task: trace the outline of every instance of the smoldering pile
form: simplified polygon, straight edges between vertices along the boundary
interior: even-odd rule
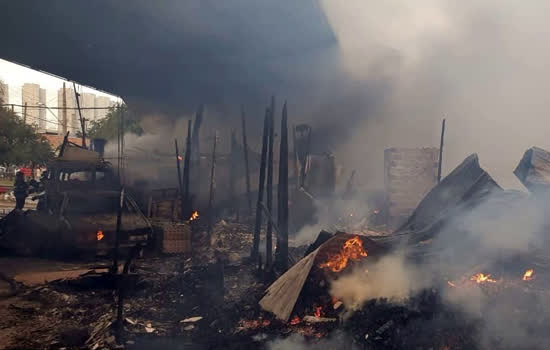
[[[480,166],[477,155],[471,155],[426,195],[406,223],[391,235],[370,237],[340,233],[333,236],[324,232],[311,247],[305,257],[270,286],[260,304],[263,308],[311,339],[330,338],[335,329],[343,329],[349,341],[348,348],[356,346],[394,349],[411,348],[458,349],[486,348],[501,349],[529,349],[546,348],[550,342],[545,329],[550,313],[547,306],[550,299],[550,258],[547,234],[548,225],[544,211],[550,199],[550,153],[536,147],[527,151],[514,173],[531,193],[505,190]]]

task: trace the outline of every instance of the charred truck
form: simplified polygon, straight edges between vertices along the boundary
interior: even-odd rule
[[[115,242],[118,209],[121,204],[121,189],[119,177],[114,171],[110,163],[103,159],[102,153],[87,149],[70,142],[65,138],[58,157],[48,165],[47,176],[43,177],[40,186],[42,192],[35,196],[38,201],[37,210],[20,211],[14,210],[0,222],[0,246],[23,255],[68,255],[83,254],[106,255],[113,249]],[[122,205],[121,226],[119,234],[120,249],[147,242],[151,237],[153,228],[132,197],[126,193],[123,197]]]

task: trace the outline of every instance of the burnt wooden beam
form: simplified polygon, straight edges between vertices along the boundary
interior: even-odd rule
[[[184,206],[185,208],[184,201],[185,201],[183,187],[181,170],[180,157],[177,139],[175,139],[175,146],[176,158],[177,168],[178,182],[179,188],[180,202],[181,220],[182,222],[185,218],[184,213]]]
[[[236,184],[237,178],[236,174],[237,170],[237,160],[236,151],[238,146],[236,136],[235,130],[231,130],[231,142],[230,151],[229,184],[229,197],[232,204],[231,209],[231,214],[235,214],[237,218],[238,223],[239,204],[237,199],[236,190]]]
[[[266,186],[267,194],[267,210],[271,213],[273,210],[273,169],[274,155],[273,151],[274,141],[274,134],[275,106],[274,97],[272,97],[270,112],[269,123],[268,151],[267,172],[267,188]],[[270,269],[272,266],[272,237],[273,225],[272,220],[268,220],[266,232],[266,259],[265,261],[266,269]]]
[[[208,238],[209,238],[208,242],[210,242],[211,237],[213,228],[214,210],[214,199],[216,187],[216,176],[215,178],[216,159],[217,135],[217,131],[214,132],[214,137],[212,154],[211,165],[209,193],[208,212]]]
[[[269,120],[270,112],[268,107],[265,113],[263,131],[262,143],[261,158],[259,174],[258,195],[257,199],[256,212],[255,223],[251,256],[252,260],[254,261],[258,258],[259,252],[260,233],[261,229],[262,219],[262,212],[261,207],[263,200],[266,167],[267,149],[268,140],[269,124]]]
[[[191,134],[192,126],[192,122],[190,119],[188,122],[188,130],[186,142],[186,148],[185,153],[183,175],[183,179],[184,203],[183,202],[184,207],[182,210],[183,215],[182,220],[185,220],[190,214],[191,209],[190,208],[190,165],[192,146]]]
[[[279,165],[278,206],[278,224],[280,232],[279,237],[280,237],[277,249],[278,266],[284,271],[286,271],[288,267],[288,186],[288,139],[287,116],[287,105],[285,101],[283,108],[281,123],[281,131]]]
[[[249,216],[252,216],[253,211],[252,206],[251,190],[250,179],[249,167],[248,152],[248,147],[246,130],[246,126],[244,106],[242,104],[241,108],[241,112],[242,134],[243,148],[245,168],[246,189],[248,209],[249,211]]]
[[[122,213],[124,201],[125,191],[124,187],[121,187],[120,191],[119,200],[119,204],[117,210],[116,224],[115,239],[115,244],[113,254],[113,264],[111,270],[112,273],[116,274],[118,271],[118,262],[120,246],[120,235],[121,227]]]
[[[443,156],[444,137],[445,129],[445,119],[443,119],[442,123],[441,136],[440,143],[439,156],[438,169],[437,182],[440,183],[441,181],[442,166]]]

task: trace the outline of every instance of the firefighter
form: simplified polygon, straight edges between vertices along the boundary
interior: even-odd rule
[[[16,199],[16,205],[15,209],[18,209],[22,210],[24,206],[26,198],[28,195],[28,187],[29,187],[25,180],[25,177],[23,172],[19,171],[18,173],[17,171],[16,178],[14,184],[14,188],[13,192]]]

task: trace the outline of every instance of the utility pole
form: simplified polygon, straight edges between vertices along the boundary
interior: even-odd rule
[[[24,103],[23,116],[23,120],[26,125],[27,113],[27,102]]]
[[[442,166],[444,141],[445,125],[446,120],[444,118],[442,122],[441,136],[440,143],[439,156],[438,169],[437,182],[440,183],[441,181]]]
[[[66,89],[65,82],[63,82],[63,86],[62,101],[63,105],[62,118],[62,133],[64,136],[67,132],[67,108]]]
[[[83,117],[82,117],[79,99],[79,94],[76,90],[76,85],[74,81],[73,83],[73,87],[79,115],[80,125],[81,123],[82,139],[82,145],[85,149],[86,147],[86,138],[85,121]]]

